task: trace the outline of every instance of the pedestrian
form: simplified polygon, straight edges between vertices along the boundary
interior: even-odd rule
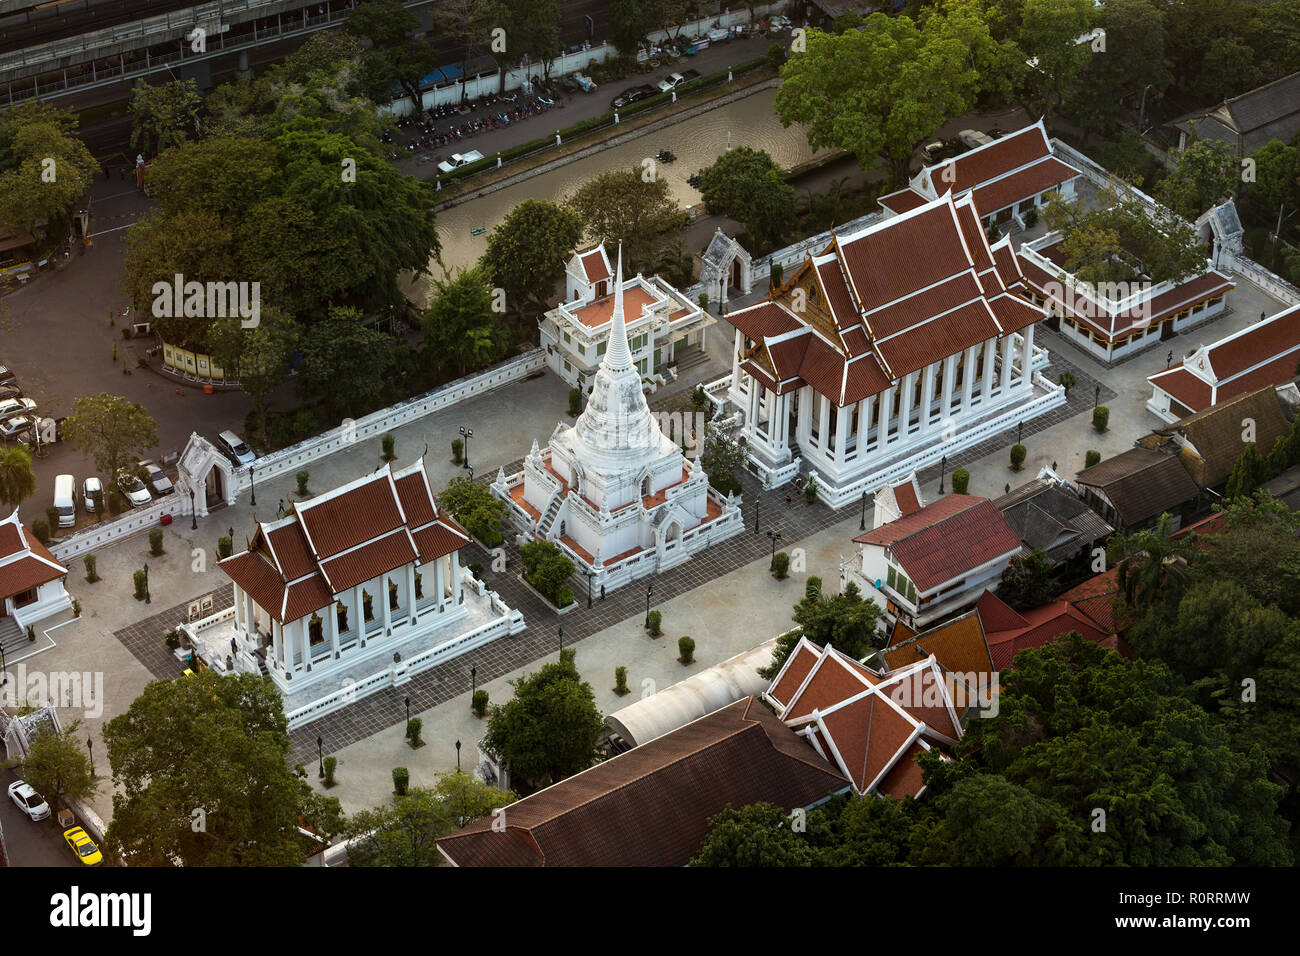
[[[600,591],[600,596],[602,601],[604,601],[606,596],[606,587],[602,584]]]
[[[786,502],[787,508],[791,507],[792,501],[792,494],[787,491],[786,498]]]
[[[278,509],[278,513],[277,517],[283,517],[285,513],[285,505],[284,500],[282,497],[279,501]]]

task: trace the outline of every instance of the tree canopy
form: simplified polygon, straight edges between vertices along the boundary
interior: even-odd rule
[[[658,250],[667,242],[670,235],[685,224],[685,215],[672,199],[667,182],[636,167],[606,171],[587,181],[565,200],[565,205],[577,213],[586,228],[587,237],[594,241],[605,241],[612,250],[622,245],[625,275],[651,271]]]
[[[91,396],[83,396],[75,399],[72,413],[64,423],[64,435],[73,448],[93,458],[97,469],[106,475],[111,488],[121,468],[133,463],[158,445],[156,422],[139,403],[105,393]]]
[[[698,173],[698,187],[710,213],[724,215],[742,222],[752,238],[762,246],[774,244],[793,227],[795,219],[795,190],[786,181],[784,172],[766,151],[741,146],[723,153],[711,166]]]
[[[517,312],[534,305],[548,306],[554,297],[555,284],[563,275],[568,258],[581,239],[584,227],[582,219],[574,210],[549,201],[526,199],[514,208],[489,236],[487,249],[480,263],[498,286],[506,290],[508,307]]]

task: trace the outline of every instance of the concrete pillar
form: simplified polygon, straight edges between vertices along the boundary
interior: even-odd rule
[[[924,433],[929,430],[932,404],[935,387],[935,381],[938,363],[933,362],[926,366],[924,371],[920,409],[920,432]]]
[[[984,366],[981,384],[982,407],[986,407],[991,399],[992,388],[995,371],[996,339],[986,340],[984,347]]]
[[[942,427],[942,421],[951,415],[951,405],[957,366],[959,356],[951,355],[944,359],[942,382],[940,423]]]
[[[831,459],[837,463],[842,463],[845,459],[845,445],[847,438],[849,420],[853,411],[849,408],[837,408],[835,446]]]
[[[908,434],[910,416],[913,405],[913,396],[917,374],[915,371],[905,376],[901,385],[901,407],[899,416],[898,437],[900,441],[904,440]]]
[[[1023,366],[1025,373],[1025,386],[1028,388],[1032,387],[1032,372],[1031,367],[1033,359],[1034,335],[1035,325],[1030,325],[1025,329],[1023,333],[1025,337],[1025,355],[1023,361]]]
[[[409,614],[409,623],[414,624],[416,621],[416,614],[417,600],[415,594],[415,563],[406,564],[407,599]]]
[[[892,387],[881,393],[882,408],[879,418],[877,446],[877,450],[885,448],[888,442],[889,425],[893,409],[893,389]]]
[[[365,648],[366,624],[364,610],[363,585],[355,585],[353,591],[354,609],[352,625],[356,630],[359,648]]]
[[[961,402],[959,415],[969,411],[973,393],[979,345],[968,348],[965,353]]]
[[[451,570],[454,580],[454,588],[456,604],[461,604],[463,600],[463,588],[461,570],[458,550],[451,553]]]
[[[378,580],[379,590],[379,598],[382,603],[382,621],[385,637],[390,633],[391,625],[391,603],[389,595],[388,582],[387,575],[381,575]]]
[[[333,603],[328,609],[328,629],[330,637],[332,655],[335,660],[340,657],[338,617]]]
[[[272,620],[272,639],[273,655],[286,670],[292,670],[284,637],[282,624],[278,621]]]
[[[814,413],[818,415],[818,441],[820,449],[825,453],[829,447],[829,415],[830,403],[825,397],[819,393],[814,392],[817,405]]]

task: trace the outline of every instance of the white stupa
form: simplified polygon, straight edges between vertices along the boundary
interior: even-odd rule
[[[508,503],[515,525],[534,538],[555,541],[584,572],[592,572],[591,586],[610,588],[679,563],[696,551],[742,530],[739,502],[712,491],[697,459],[689,461],[677,441],[665,434],[648,406],[628,344],[623,309],[623,280],[620,248],[613,292],[613,307],[608,345],[583,412],[574,425],[558,424],[544,452],[535,441],[520,473],[508,477],[500,471],[491,490]],[[699,444],[703,442],[703,420],[694,426]]]

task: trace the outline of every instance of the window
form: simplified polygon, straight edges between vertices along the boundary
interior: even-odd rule
[[[891,566],[888,567],[887,582],[888,587],[896,590],[896,570]]]
[[[340,634],[345,633],[349,630],[348,619],[348,608],[341,602],[336,602],[336,608],[337,628]]]
[[[368,592],[363,590],[363,620],[368,623],[374,619],[373,606],[373,598]]]
[[[916,590],[913,582],[909,580],[906,581],[907,587],[907,594],[909,602],[915,605],[916,599]]]
[[[572,371],[572,367],[570,362],[566,359],[564,362],[564,367],[566,371]]]
[[[422,576],[420,572],[415,572],[414,576],[415,592],[415,596],[417,600],[423,599]]]
[[[312,647],[323,642],[323,624],[321,619],[317,613],[313,613],[308,623],[309,641]]]
[[[397,583],[390,579],[388,586],[389,610],[397,610],[399,605],[399,591]]]
[[[603,356],[606,351],[607,343],[603,341],[598,344],[596,353],[597,357]]]
[[[571,342],[571,337],[570,332],[566,330],[563,333],[563,340],[566,344]]]

